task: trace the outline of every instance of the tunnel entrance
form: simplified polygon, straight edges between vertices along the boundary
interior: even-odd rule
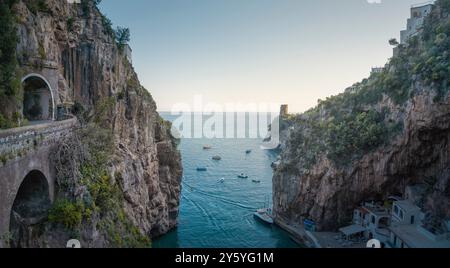
[[[25,178],[19,189],[12,207],[10,218],[10,243],[11,247],[19,248],[22,247],[29,247],[31,242],[36,234],[35,226],[42,222],[47,216],[48,211],[51,206],[48,183],[44,174],[39,171],[31,171]]]
[[[53,118],[54,103],[50,87],[46,80],[42,77],[37,75],[28,75],[23,81],[23,90],[24,94],[23,103],[23,116],[29,121],[39,121],[52,120]]]

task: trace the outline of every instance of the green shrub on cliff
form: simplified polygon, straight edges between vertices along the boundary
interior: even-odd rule
[[[20,98],[21,87],[20,82],[20,73],[16,57],[16,50],[17,38],[15,23],[16,19],[12,7],[18,0],[6,0],[0,2],[0,129],[10,128],[20,126],[21,122],[21,117],[17,116],[19,110],[18,105]]]
[[[440,6],[442,8],[443,12],[450,13],[450,0],[438,0],[436,4]]]
[[[325,155],[337,165],[346,165],[384,144],[403,129],[403,123],[401,117],[395,121],[389,117],[389,110],[377,111],[376,105],[385,97],[389,97],[398,107],[402,107],[420,90],[431,89],[436,96],[434,101],[439,101],[448,95],[450,84],[450,21],[448,15],[450,8],[450,0],[440,0],[436,2],[437,7],[425,20],[423,33],[410,39],[406,45],[390,40],[391,45],[397,45],[397,54],[390,60],[381,73],[376,73],[347,89],[344,93],[320,101],[316,107],[299,116],[296,121],[296,130],[292,133],[287,145],[288,149],[289,159],[297,159],[291,163],[283,163],[281,168],[287,171],[295,172],[299,169],[308,169],[315,164],[320,156]]]
[[[117,43],[119,49],[121,50],[127,45],[130,40],[130,36],[131,36],[129,28],[117,27],[116,31],[115,32],[116,43]]]
[[[115,38],[115,33],[112,27],[112,22],[109,18],[102,14],[102,23],[105,33],[106,34],[110,36]]]
[[[14,96],[18,91],[20,85],[17,81],[17,76],[16,74],[17,70],[16,49],[17,37],[15,25],[15,17],[11,9],[12,4],[16,2],[11,0],[9,1],[4,1],[0,2],[0,98],[4,96]]]
[[[99,118],[93,117],[90,122],[77,131],[69,138],[63,140],[56,150],[53,155],[57,173],[57,179],[59,187],[59,196],[49,216],[50,222],[60,224],[70,231],[78,232],[82,229],[84,224],[88,225],[95,224],[99,231],[105,235],[112,247],[151,247],[151,240],[139,230],[128,218],[123,208],[124,200],[123,194],[120,190],[119,182],[122,178],[120,172],[113,175],[108,170],[113,160],[114,150],[113,136],[111,130],[91,122]],[[97,108],[103,111],[111,108],[111,97],[99,102]],[[81,192],[81,195],[74,195]]]
[[[379,113],[372,111],[355,114],[349,114],[344,119],[337,122],[331,121],[326,128],[326,142],[328,149],[328,157],[336,163],[345,164],[341,162],[347,160],[342,156],[354,155],[359,156],[377,147],[382,144],[387,135],[388,129],[383,121],[384,119]]]
[[[36,12],[48,12],[49,10],[49,8],[45,0],[28,0],[25,2],[29,11],[35,15],[38,13]]]
[[[82,222],[84,210],[85,210],[84,206],[82,202],[73,202],[66,199],[57,200],[54,204],[51,210],[50,210],[48,218],[50,222],[54,223],[61,224],[67,229],[72,230],[80,226]]]
[[[350,164],[352,160],[364,155],[385,142],[387,138],[401,130],[394,124],[385,122],[387,112],[380,113],[373,110],[358,112],[354,111],[350,112],[338,111],[333,112],[326,118],[322,118],[318,110],[311,110],[305,114],[306,118],[300,119],[296,124],[299,128],[291,136],[288,142],[289,153],[293,155],[297,155],[301,156],[300,163],[301,167],[308,169],[317,162],[319,155],[325,155],[337,165],[343,165]],[[296,163],[287,163],[282,167],[287,171],[296,172]]]

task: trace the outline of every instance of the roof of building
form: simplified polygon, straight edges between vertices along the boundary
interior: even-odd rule
[[[434,6],[434,1],[428,1],[430,2],[421,3],[412,5],[411,8],[411,9],[426,8],[424,7]]]
[[[436,241],[429,238],[419,231],[417,225],[401,225],[397,226],[392,226],[388,228],[409,247],[416,248],[450,248],[450,240]]]
[[[341,228],[338,230],[346,236],[350,236],[356,234],[361,233],[367,230],[363,227],[360,225],[358,225],[354,224],[356,225],[352,225],[345,227]]]
[[[402,209],[407,212],[414,211],[420,211],[421,209],[409,201],[407,200],[400,200],[402,201],[397,201],[393,203]]]
[[[367,203],[365,203],[361,208],[361,210],[363,213],[364,214],[368,213],[373,214],[379,217],[389,216],[390,214],[388,210],[387,210],[383,207],[379,205]]]

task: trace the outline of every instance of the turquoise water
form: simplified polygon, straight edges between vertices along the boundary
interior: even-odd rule
[[[297,247],[286,232],[274,226],[268,226],[257,221],[253,217],[253,213],[256,209],[271,205],[272,183],[272,170],[270,166],[278,154],[274,152],[260,150],[261,139],[183,139],[179,147],[183,159],[184,175],[178,228],[153,242],[153,248],[215,248],[219,247],[232,248],[253,248],[257,247],[270,248],[276,247],[280,248]],[[240,179],[236,176],[242,173],[249,175],[249,179]],[[198,172],[196,167],[208,167],[207,172]],[[221,155],[222,161],[211,160],[214,155]],[[210,145],[214,148],[210,150],[203,150],[203,145]],[[170,115],[162,113],[163,117],[169,120],[174,120]],[[252,179],[262,180],[259,184],[252,182]],[[248,149],[252,150],[251,154],[245,154]],[[220,183],[221,178],[225,179],[224,183]]]

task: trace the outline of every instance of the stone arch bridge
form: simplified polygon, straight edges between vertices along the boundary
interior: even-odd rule
[[[76,117],[57,121],[57,81],[47,80],[43,74],[30,73],[22,79],[24,91],[24,100],[22,108],[23,115],[29,122],[28,126],[0,131],[0,247],[9,247],[15,232],[14,227],[18,224],[32,224],[39,221],[48,209],[53,201],[55,193],[55,171],[51,159],[52,149],[58,144],[58,140],[71,134],[77,123]]]

